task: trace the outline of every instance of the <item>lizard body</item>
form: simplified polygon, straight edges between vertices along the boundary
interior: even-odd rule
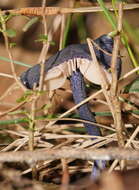
[[[60,51],[59,51],[54,55],[49,58],[45,63],[45,79],[48,91],[49,90],[53,90],[58,88],[62,86],[68,76],[71,76],[73,71],[76,71],[76,69],[79,69],[84,76],[86,78],[90,81],[96,84],[100,84],[100,81],[99,76],[96,69],[91,62],[92,60],[89,49],[87,44],[73,44],[75,45],[70,45]],[[30,89],[34,88],[33,87],[34,83],[39,84],[40,72],[40,64],[38,64],[33,67],[29,69],[21,75],[21,80],[26,87]],[[111,55],[108,55],[103,52],[95,47],[94,48],[95,52],[98,60],[106,73],[109,79],[110,79],[111,74],[106,71],[110,68],[111,60]],[[113,42],[112,38],[106,35],[104,35],[95,40],[95,43],[105,51],[112,54]],[[117,71],[118,76],[120,75],[121,69],[120,58],[118,58]]]

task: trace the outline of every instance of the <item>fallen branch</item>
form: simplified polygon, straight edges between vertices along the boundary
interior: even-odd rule
[[[95,160],[111,160],[115,159],[122,160],[124,159],[129,160],[139,160],[139,150],[125,149],[114,148],[110,149],[89,150],[82,149],[64,148],[62,149],[58,149],[52,150],[48,149],[44,149],[33,151],[27,151],[7,152],[1,152],[0,155],[0,162],[25,162],[29,164],[34,164],[39,161],[52,160],[57,159],[61,159],[63,158],[68,159],[72,158],[73,159]]]
[[[72,13],[77,13],[94,12],[101,12],[103,11],[101,7],[99,6],[94,6],[92,7],[73,8],[69,8],[53,7],[45,7],[45,9],[44,9],[41,7],[29,7],[17,9],[3,11],[4,14],[10,13],[15,14],[27,15],[34,16],[42,16],[43,14],[46,15],[65,14]],[[122,9],[127,10],[137,9],[139,8],[139,4],[124,4],[124,8]],[[111,11],[114,11],[113,7],[110,5],[106,5],[106,8]]]

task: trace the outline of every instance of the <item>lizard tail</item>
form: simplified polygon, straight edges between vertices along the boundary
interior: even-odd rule
[[[80,103],[82,101],[86,98],[86,95],[85,84],[83,76],[79,70],[73,72],[70,78],[72,91],[73,93],[73,97],[76,104]],[[94,117],[89,108],[89,106],[86,102],[86,104],[81,105],[78,109],[79,114],[81,119],[94,122],[96,123],[95,117]],[[94,162],[94,166],[92,171],[91,178],[95,179],[99,176],[100,172],[100,170],[105,168],[106,166],[106,161],[103,161],[97,160]],[[92,124],[84,123],[84,125],[89,135],[100,136],[101,136],[101,132],[99,128],[94,124],[94,125]],[[93,141],[96,138],[92,138]]]

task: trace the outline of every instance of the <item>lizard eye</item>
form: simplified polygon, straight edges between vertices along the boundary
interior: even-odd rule
[[[107,72],[111,73],[111,68],[110,68],[106,70],[109,71]]]

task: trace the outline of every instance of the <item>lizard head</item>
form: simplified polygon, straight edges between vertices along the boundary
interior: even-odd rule
[[[45,86],[45,90],[54,90],[60,88],[64,83],[66,79],[66,75],[61,71],[63,70],[59,68],[61,67],[53,67],[53,68],[47,71],[47,75],[45,71],[45,74],[44,84]],[[20,79],[22,83],[27,87],[25,88],[32,89],[33,89],[34,86],[37,87],[39,86],[40,74],[40,64],[35,65],[34,67],[30,68],[26,71],[21,74]],[[65,66],[64,64],[63,67]]]
[[[111,65],[112,53],[113,49],[114,41],[112,37],[108,35],[102,35],[101,37],[96,39],[95,41],[98,46],[99,47],[101,48],[96,50],[97,57],[100,63],[103,65],[104,69],[108,70],[109,68],[110,70]],[[119,79],[121,72],[121,59],[119,55],[117,59],[117,65],[116,63],[117,69],[116,67],[117,71],[117,75]]]
[[[36,86],[38,86],[40,75],[40,65],[38,64],[30,68],[26,71],[21,74],[20,79],[22,83],[23,83],[25,87],[29,89],[33,89],[34,84]]]

